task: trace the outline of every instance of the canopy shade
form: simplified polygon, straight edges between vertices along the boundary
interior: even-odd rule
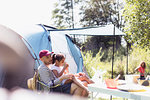
[[[81,35],[96,36],[102,36],[100,35],[105,36],[110,36],[114,35],[114,25],[110,24],[112,25],[106,25],[98,27],[86,28],[82,28],[68,29],[60,29],[56,30],[58,29],[54,30],[49,30],[52,31],[59,31],[59,33],[61,33],[71,35]],[[126,34],[121,31],[116,27],[115,28],[115,35],[124,35]]]

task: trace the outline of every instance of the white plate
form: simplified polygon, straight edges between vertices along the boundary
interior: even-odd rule
[[[116,87],[120,90],[131,92],[143,92],[147,90],[143,89],[145,88],[139,85],[133,84],[128,84],[126,85],[120,85]]]

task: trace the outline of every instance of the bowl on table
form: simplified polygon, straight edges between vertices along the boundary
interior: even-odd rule
[[[138,84],[143,85],[141,86],[146,86],[150,87],[150,80],[138,80]]]
[[[140,75],[125,75],[125,79],[128,85],[129,84],[138,84],[138,78],[140,78]]]

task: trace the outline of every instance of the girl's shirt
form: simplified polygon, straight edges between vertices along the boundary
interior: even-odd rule
[[[53,65],[51,68],[51,70],[56,70],[59,74],[63,68],[64,67],[60,67]],[[55,78],[57,78],[56,75]]]
[[[59,67],[54,65],[51,67],[51,70],[55,70],[59,73],[62,71],[63,67]],[[65,78],[62,82],[62,84],[64,84],[66,80]],[[55,76],[54,74],[55,78],[58,78]]]
[[[140,66],[138,70],[140,72],[141,76],[144,76],[145,70],[144,68]]]

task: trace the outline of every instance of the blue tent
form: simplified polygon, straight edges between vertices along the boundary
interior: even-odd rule
[[[22,38],[24,42],[30,51],[33,57],[36,61],[36,64],[34,68],[37,69],[40,63],[38,53],[39,55],[40,50],[46,49],[52,51],[56,53],[63,53],[66,57],[66,61],[69,65],[69,70],[71,73],[75,73],[82,72],[83,65],[83,61],[81,53],[79,48],[74,44],[69,36],[63,33],[58,32],[58,31],[54,33],[55,32],[47,31],[47,29],[42,25],[35,25],[31,26],[27,25],[29,26],[18,27],[14,27],[13,30],[19,34]],[[55,30],[56,29],[50,28],[51,30]]]
[[[50,27],[43,25],[37,25],[29,26],[29,25],[27,26],[13,28],[16,32],[22,36],[24,40],[32,55],[36,61],[37,65],[36,63],[35,70],[39,66],[38,61],[41,63],[38,59],[39,59],[38,55],[39,51],[43,49],[47,49],[56,53],[60,53],[60,52],[66,55],[66,62],[70,64],[69,70],[71,73],[75,73],[82,72],[83,66],[83,61],[82,56],[80,50],[72,41],[68,35],[91,35],[96,36],[103,35],[107,36],[126,35],[122,32],[117,28],[116,27],[114,31],[114,25],[107,25],[99,27],[82,28],[72,29],[58,29],[51,27]]]

